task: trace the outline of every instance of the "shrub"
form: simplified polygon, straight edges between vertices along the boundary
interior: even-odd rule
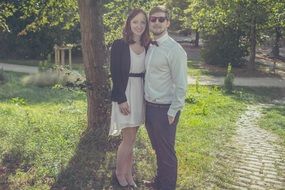
[[[27,105],[26,100],[24,98],[16,97],[15,98],[11,98],[9,101],[9,102],[14,104],[17,105]]]
[[[224,86],[227,93],[232,93],[234,85],[233,82],[234,84],[234,74],[232,72],[232,67],[230,62],[228,65],[227,72],[227,74],[224,80]]]
[[[204,46],[201,53],[206,63],[214,65],[228,66],[226,65],[231,62],[232,66],[240,66],[244,64],[245,63],[242,57],[246,56],[247,52],[245,43],[243,43],[242,38],[243,37],[241,32],[232,28],[219,28],[215,34],[206,34],[203,36],[204,42]]]
[[[50,87],[55,85],[58,84],[64,85],[68,83],[73,83],[79,80],[82,81],[84,81],[85,80],[83,76],[82,76],[77,72],[62,69],[60,70],[55,70],[51,71],[41,72],[31,75],[24,77],[22,80],[23,85],[33,85],[41,87]]]
[[[199,90],[200,82],[199,84],[200,78],[199,74],[196,78],[195,86],[196,88],[196,92],[200,93],[199,92]]]
[[[51,54],[48,54],[47,60],[41,61],[40,60],[39,67],[39,71],[44,72],[42,71],[47,71],[52,69],[53,65],[51,61]]]

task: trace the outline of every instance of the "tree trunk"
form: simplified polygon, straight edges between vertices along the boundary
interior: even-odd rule
[[[200,31],[196,30],[195,37],[195,42],[194,46],[197,47],[199,46],[199,32]]]
[[[88,88],[86,94],[87,94],[88,112],[87,110],[88,118],[88,129],[96,130],[96,133],[99,138],[107,139],[107,133],[109,124],[110,110],[109,91],[110,87],[110,83],[108,77],[107,53],[105,44],[104,43],[104,37],[102,15],[101,11],[102,7],[102,0],[78,0],[80,18],[81,36],[83,59],[86,77],[86,80]]]
[[[277,58],[278,56],[279,58],[279,52],[280,54],[279,49],[280,45],[281,31],[281,27],[277,26],[275,28],[275,39],[274,44],[272,50],[272,52],[273,56]]]
[[[255,16],[252,16],[251,24],[250,35],[250,53],[249,64],[249,68],[252,72],[255,68],[255,64],[256,50],[256,20]]]

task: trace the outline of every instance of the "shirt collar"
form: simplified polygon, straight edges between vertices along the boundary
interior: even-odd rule
[[[158,43],[159,44],[163,43],[164,41],[168,39],[169,35],[168,37],[168,32],[165,33],[165,34],[156,40]]]

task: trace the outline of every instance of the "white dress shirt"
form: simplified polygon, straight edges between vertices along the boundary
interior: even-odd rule
[[[171,104],[168,111],[168,115],[174,117],[179,110],[181,110],[184,105],[187,86],[187,57],[186,53],[179,43],[173,40],[167,33],[161,37],[157,40],[158,46],[154,45],[150,45],[149,49],[148,49],[145,61],[146,72],[145,75],[145,97],[146,101],[153,103],[164,104]]]

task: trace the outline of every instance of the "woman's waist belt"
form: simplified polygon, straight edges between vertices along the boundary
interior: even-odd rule
[[[145,73],[129,73],[129,77],[139,77],[144,78]]]

